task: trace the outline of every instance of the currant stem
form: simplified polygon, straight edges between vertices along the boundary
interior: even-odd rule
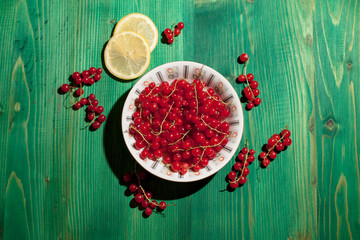
[[[163,124],[165,121],[173,106],[174,102],[173,101],[172,105],[171,105],[169,110],[166,114],[160,126],[160,132],[158,133],[153,133],[158,136],[159,135],[162,133],[162,128]]]
[[[184,133],[182,137],[175,142],[174,143],[170,143],[167,145],[174,145],[180,141],[182,141],[184,138],[191,130],[189,130],[185,133]]]
[[[221,134],[227,135],[226,134],[226,133],[220,131],[215,128],[213,128],[206,123],[201,116],[201,121],[208,127],[212,130],[213,130]]]
[[[82,130],[86,129],[88,127],[94,122],[95,122],[95,117],[91,122],[87,124],[82,128],[80,129]]]
[[[179,81],[176,81],[175,83],[174,90],[167,96],[165,97],[169,98],[176,90],[176,86]]]
[[[285,135],[283,136],[267,151],[267,154],[264,159],[266,159],[270,153],[276,146],[277,144],[285,138]]]
[[[149,198],[148,197],[146,194],[146,192],[142,186],[141,183],[140,179],[137,173],[136,166],[137,168],[137,164],[135,161],[134,172],[137,178],[139,187],[137,188],[142,190],[140,191],[142,191],[144,196],[149,202],[150,203],[154,204],[155,206],[159,207],[162,205],[152,203],[152,200]],[[165,204],[168,206],[176,206],[176,204]]]
[[[241,173],[235,180],[228,182],[231,183],[235,183],[239,181],[239,180],[243,175],[244,169],[245,171],[248,155],[249,155],[249,151],[245,154],[245,158]],[[249,145],[248,142],[248,138],[245,143],[245,147],[249,148],[248,147]]]
[[[220,145],[222,142],[227,136],[223,136],[225,137],[220,141],[219,142],[218,144],[205,146],[200,145],[200,146],[195,147],[191,147],[188,149],[186,150],[192,150],[198,148],[203,148],[201,149],[208,148],[212,148]],[[177,151],[185,151],[185,149],[176,149],[178,150],[174,150]]]
[[[140,135],[146,143],[150,146],[151,145],[145,138],[141,132],[133,126],[130,126],[130,128],[134,129],[136,132],[140,134]]]
[[[193,164],[188,168],[191,168],[197,165],[202,159],[204,155],[206,149],[203,149],[202,155],[201,155],[199,160],[194,164]]]
[[[195,95],[196,103],[196,114],[198,114],[198,101],[197,94],[196,83],[194,86]]]

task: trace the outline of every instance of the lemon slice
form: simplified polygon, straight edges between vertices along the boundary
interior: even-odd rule
[[[126,16],[119,20],[115,27],[113,35],[115,36],[116,35],[121,32],[129,31],[137,33],[144,37],[145,39],[148,43],[150,48],[150,51],[153,51],[157,44],[158,40],[158,31],[155,25],[152,20],[148,17],[142,14],[138,13],[134,13]]]
[[[144,38],[138,34],[133,32],[122,32],[112,37],[108,42],[106,47],[104,51],[104,58],[105,64],[108,70],[115,76],[119,78],[127,80],[136,78],[143,74],[149,66],[150,62],[150,50],[148,44]]]

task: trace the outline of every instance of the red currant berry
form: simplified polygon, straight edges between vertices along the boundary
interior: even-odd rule
[[[80,77],[76,79],[75,82],[77,85],[80,85],[83,81],[84,80]],[[84,82],[84,84],[85,84],[85,83]]]
[[[97,115],[98,114],[101,114],[103,111],[104,110],[102,106],[98,106],[96,110]]]
[[[89,113],[87,114],[87,118],[90,122],[91,121],[95,118],[95,114],[93,113]]]
[[[237,78],[240,83],[242,83],[246,81],[246,79],[245,75],[242,74],[237,77],[239,78]]]
[[[228,177],[230,180],[234,180],[235,179],[237,175],[235,171],[231,171],[228,175]]]
[[[131,174],[129,173],[124,173],[123,175],[123,179],[125,183],[127,183],[131,182],[132,178]]]
[[[96,99],[92,101],[91,104],[92,105],[95,107],[98,106],[98,102],[99,104],[98,99],[97,101]]]
[[[255,98],[253,101],[254,105],[258,106],[261,102],[261,99],[259,98]]]
[[[150,208],[155,209],[158,205],[158,204],[156,200],[152,200],[152,202],[150,204]]]
[[[275,159],[277,156],[277,155],[275,151],[271,151],[269,154],[269,156],[271,159]]]
[[[285,146],[282,142],[278,142],[278,144],[276,146],[276,150],[280,152],[280,151],[284,150]]]
[[[271,137],[273,138],[277,140],[277,141],[281,139],[280,135],[279,134],[275,134]]]
[[[158,208],[162,210],[166,209],[167,205],[164,201],[161,201],[159,204]]]
[[[233,189],[235,189],[239,187],[239,183],[237,182],[230,182],[229,186]]]
[[[173,172],[178,172],[181,168],[181,163],[179,161],[175,161],[173,162],[171,167]]]
[[[82,106],[80,102],[76,102],[73,106],[73,109],[76,110],[80,109]]]
[[[98,116],[97,121],[100,121],[98,122],[103,123],[106,119],[105,115],[102,114]]]
[[[247,109],[251,110],[254,106],[254,103],[252,102],[248,102],[246,106],[247,108]]]
[[[249,173],[249,169],[246,167],[245,167],[242,173],[243,176],[247,176]]]
[[[80,102],[82,106],[83,105],[84,107],[84,105],[88,105],[89,102],[88,101],[86,98],[81,98]]]
[[[97,74],[100,74],[104,71],[100,68],[98,68],[96,71]]]
[[[181,30],[184,28],[184,23],[183,22],[179,22],[177,25],[177,28]]]
[[[277,140],[273,138],[270,138],[268,141],[268,146],[270,147],[274,146],[277,142]]]
[[[237,156],[240,161],[241,161],[245,160],[245,156],[242,152],[237,155],[239,156]]]
[[[290,146],[292,142],[293,141],[289,138],[285,138],[284,140],[283,138],[283,144],[286,146]]]
[[[89,95],[88,98],[88,99],[92,101],[95,100],[95,95],[93,93]]]
[[[193,167],[193,171],[196,172],[200,171],[201,168],[199,164],[197,164]]]
[[[87,71],[92,75],[96,73],[96,68],[95,67],[92,67]]]
[[[130,192],[135,192],[138,188],[136,184],[132,183],[133,184],[130,184],[129,188]]]
[[[75,80],[81,77],[80,73],[79,72],[75,72],[72,74],[72,78]]]
[[[258,86],[258,82],[257,81],[253,81],[250,83],[250,87],[254,89],[256,89]]]
[[[96,121],[91,125],[94,130],[98,129],[101,125],[102,124],[98,121]]]
[[[141,204],[142,207],[145,208],[149,207],[150,203],[146,198]]]
[[[81,75],[82,75],[83,79],[85,77],[89,77],[90,75],[90,73],[88,71],[84,70]]]
[[[135,201],[138,203],[142,203],[144,200],[144,196],[140,193],[138,193],[135,197]]]
[[[248,149],[249,148],[245,147],[240,151],[244,154],[247,154],[248,153]]]
[[[181,33],[181,30],[179,28],[175,28],[174,31],[174,35],[177,36]]]
[[[257,97],[258,96],[260,92],[259,89],[253,89],[253,92],[252,90],[254,97]]]
[[[84,92],[83,89],[79,88],[75,91],[75,93],[77,96],[81,96]]]
[[[241,63],[246,63],[244,62],[248,61],[249,57],[247,53],[242,53],[239,58]]]
[[[241,169],[242,165],[240,162],[236,162],[233,166],[233,168],[235,171],[239,171]]]
[[[148,207],[148,209],[147,207],[144,211],[144,213],[146,216],[150,216],[153,212],[153,209]]]
[[[247,77],[248,82],[251,83],[254,79],[254,75],[252,73],[248,73],[246,77]]]
[[[167,39],[168,44],[172,44],[174,41],[175,40],[171,37]]]
[[[266,152],[261,152],[259,156],[260,156],[260,159],[262,159],[266,158],[267,154]]]
[[[185,168],[181,168],[180,172],[183,176],[184,175],[187,173],[187,169]]]
[[[251,94],[252,90],[250,87],[245,87],[243,90],[244,94]]]
[[[168,28],[164,30],[164,34],[167,36],[171,33],[173,32]]]
[[[152,193],[148,191],[145,193],[145,194],[147,198],[147,199],[151,199],[152,197]]]
[[[252,155],[248,155],[247,161],[250,163],[254,161],[255,159],[256,158]]]
[[[99,74],[95,74],[93,78],[96,82],[100,80],[101,79],[101,75]]]
[[[146,149],[145,149],[140,153],[139,157],[140,155],[140,158],[144,160],[145,159],[149,156],[149,151]]]
[[[254,155],[255,154],[255,150],[251,149],[250,148],[249,153],[250,155]]]
[[[266,159],[263,160],[262,163],[263,166],[266,167],[270,164],[270,160],[266,158]]]
[[[85,77],[81,79],[82,83],[84,83],[86,85],[90,84],[89,83],[89,78],[87,77]]]
[[[89,78],[88,83],[89,86],[93,85],[95,82],[94,78]]]
[[[238,184],[244,185],[245,184],[247,179],[245,178],[247,177],[241,176],[238,181],[240,183]]]
[[[291,134],[289,130],[288,129],[284,129],[281,133],[281,136],[284,138],[289,138]]]
[[[63,84],[61,87],[61,90],[65,93],[69,92],[70,88],[71,87],[67,84]]]

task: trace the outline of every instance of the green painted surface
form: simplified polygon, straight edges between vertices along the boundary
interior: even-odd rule
[[[357,0],[269,1],[261,0],[249,1],[144,1],[117,0],[99,1],[68,1],[3,0],[0,4],[0,73],[0,239],[244,239],[360,239],[360,214],[359,135],[357,129],[360,117],[359,80],[359,57],[360,7]],[[292,132],[294,144],[265,170],[256,170],[256,164],[251,165],[248,184],[232,193],[219,191],[225,188],[224,178],[231,167],[230,163],[211,179],[191,186],[167,183],[151,184],[161,196],[177,206],[167,208],[164,216],[156,214],[147,219],[143,218],[140,211],[129,206],[131,198],[124,195],[125,187],[119,184],[117,176],[134,164],[120,137],[120,111],[127,92],[135,82],[120,83],[104,73],[100,82],[87,89],[87,93],[94,92],[105,109],[109,121],[97,131],[80,130],[83,124],[84,113],[65,109],[62,104],[64,97],[57,94],[56,90],[75,71],[80,71],[91,66],[102,67],[101,54],[117,20],[132,12],[144,13],[152,19],[160,31],[178,21],[185,22],[185,29],[172,47],[159,43],[153,53],[149,70],[166,62],[181,60],[190,60],[204,63],[222,73],[240,93],[241,87],[233,81],[241,70],[235,59],[243,50],[251,54],[248,69],[259,80],[262,104],[251,112],[245,112],[244,139],[248,138],[257,152],[270,136],[288,124]]]

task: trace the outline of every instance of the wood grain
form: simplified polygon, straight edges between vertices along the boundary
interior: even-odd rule
[[[358,123],[360,110],[359,99],[360,13],[358,1],[345,0],[339,1],[324,0],[264,1],[234,0],[136,1],[94,0],[68,1],[7,0],[0,2],[0,47],[1,71],[0,90],[0,144],[0,239],[278,239],[360,239],[360,188]],[[292,133],[293,144],[264,170],[252,163],[246,186],[231,193],[222,190],[226,187],[225,177],[231,168],[231,163],[210,179],[192,186],[158,182],[149,184],[163,197],[177,206],[167,208],[164,215],[157,214],[145,219],[139,210],[131,207],[131,197],[124,196],[125,186],[119,185],[119,177],[134,164],[121,138],[121,109],[128,91],[137,81],[123,82],[104,73],[101,81],[86,89],[85,94],[93,92],[104,107],[108,122],[97,131],[80,130],[85,123],[83,111],[73,111],[63,107],[64,96],[57,95],[57,88],[66,82],[72,72],[102,66],[102,51],[117,21],[124,16],[134,12],[144,13],[152,19],[160,32],[175,22],[184,21],[185,28],[172,46],[159,43],[153,52],[149,70],[167,62],[183,60],[195,61],[206,64],[223,74],[240,94],[242,87],[234,82],[242,69],[235,60],[243,51],[250,54],[248,69],[259,82],[261,105],[244,115],[245,125],[243,140],[248,139],[258,154],[270,136],[288,125]]]

